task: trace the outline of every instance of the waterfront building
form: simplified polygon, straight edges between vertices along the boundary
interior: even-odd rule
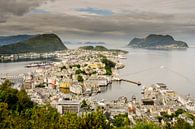
[[[74,84],[70,86],[70,92],[75,93],[73,94],[78,94],[78,95],[82,94],[83,89],[81,88],[83,87],[77,84]]]
[[[65,114],[63,113],[70,112],[79,113],[80,111],[80,101],[76,101],[64,100],[59,100],[57,105],[57,109],[60,114]]]

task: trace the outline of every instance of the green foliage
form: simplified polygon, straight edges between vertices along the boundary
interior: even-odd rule
[[[172,129],[193,129],[193,127],[188,123],[182,119],[178,119],[176,123],[173,125]]]
[[[86,73],[83,69],[82,71],[80,68],[76,70],[75,73],[76,74],[82,74],[86,75]]]
[[[170,115],[166,113],[161,113],[162,117],[163,120],[167,121],[171,121],[175,116],[175,114],[172,114]]]
[[[94,71],[90,74],[98,74],[96,73],[98,72]]]
[[[81,102],[81,109],[82,107],[85,111],[90,110],[90,105],[88,105],[85,99]]]
[[[94,50],[94,47],[92,46],[82,46],[84,47],[80,47],[79,49],[90,50]]]
[[[33,103],[27,95],[27,93],[23,89],[19,91],[11,88],[11,81],[5,81],[0,87],[0,128],[5,129],[3,128],[10,129],[8,128],[15,129],[109,129],[113,128],[120,129],[130,129],[129,122],[127,114],[119,115],[115,116],[111,124],[109,120],[106,117],[101,110],[99,110],[92,112],[88,112],[81,114],[83,115],[78,115],[74,113],[65,113],[64,115],[60,115],[55,108],[53,108],[49,105],[37,105]],[[165,129],[194,129],[194,126],[192,126],[188,123],[181,119],[177,119],[179,120],[174,124],[168,124],[162,128]],[[162,127],[151,122],[142,122],[135,125],[132,129],[161,129]],[[84,99],[81,105],[82,108],[89,106]],[[179,114],[183,111],[178,110]],[[195,118],[190,115],[193,120]],[[114,127],[111,126],[113,123]]]
[[[128,52],[128,51],[116,49],[109,49],[103,46],[94,46],[96,47],[92,46],[85,46],[78,48],[81,49],[86,50],[99,51],[108,51],[113,52],[114,55],[119,55],[117,54],[122,53],[127,54]],[[100,56],[102,56],[101,54]]]
[[[33,124],[33,128],[56,128],[57,126],[56,122],[58,121],[60,116],[56,109],[53,108],[48,105],[47,106],[39,107],[35,106],[32,110],[31,108],[30,123],[32,126]]]
[[[85,46],[78,48],[81,49],[87,50],[100,51],[108,51],[108,49],[106,47],[102,46],[94,46],[96,47],[92,46]]]
[[[88,105],[86,101],[87,100],[83,100],[81,103],[81,108],[87,107]]]
[[[127,54],[128,52],[128,51],[117,49],[110,49],[110,51],[111,51],[116,55],[118,55],[118,53],[122,53]]]
[[[102,58],[104,59],[100,59],[102,60],[100,61],[106,65],[106,67],[110,67],[111,68],[115,67],[116,64],[115,63],[111,61],[106,58]]]
[[[108,51],[108,49],[106,47],[102,46],[96,46],[94,49],[98,51]]]
[[[81,64],[73,64],[75,65],[71,65],[71,69],[73,67],[77,67],[79,70],[81,66],[79,65]]]
[[[3,102],[8,104],[8,109],[12,110],[16,110],[16,111],[20,112],[25,109],[27,108],[31,108],[33,105],[32,101],[30,101],[30,99],[27,94],[25,90],[23,90],[23,89],[19,91],[15,89],[11,88],[11,82],[7,81],[5,81],[0,87],[0,102]]]
[[[67,66],[64,66],[60,67],[61,71],[68,68],[65,67]]]
[[[130,123],[128,118],[128,114],[120,114],[115,116],[114,115],[113,125],[117,127],[120,127],[129,126]]]
[[[105,64],[106,75],[112,75],[112,68],[114,68],[116,64],[115,63],[111,61],[106,58],[102,58],[101,61],[101,62]]]
[[[77,78],[78,82],[83,82],[84,80],[82,76],[80,75],[78,75]]]
[[[34,87],[40,88],[44,88],[46,86],[42,83],[37,85]]]
[[[107,121],[105,115],[101,112],[103,111],[97,111],[95,112],[88,113],[86,114],[81,116],[82,120],[81,118],[81,128],[84,129],[110,129],[111,127],[109,121]]]
[[[61,129],[81,129],[81,118],[76,115],[78,114],[72,113],[66,113],[61,117],[60,118],[58,122],[58,128]]]
[[[179,115],[184,113],[186,111],[182,109],[177,109],[179,110],[175,111],[175,116],[178,117]]]
[[[17,110],[20,112],[26,109],[32,108],[33,107],[33,103],[28,96],[25,90],[24,89],[20,90],[17,94],[18,101],[17,104]]]
[[[106,71],[106,75],[112,75],[112,71],[111,67],[107,67],[106,65],[105,69]]]
[[[136,124],[136,126],[132,129],[161,129],[159,126],[151,122],[143,122],[145,123],[140,123]]]

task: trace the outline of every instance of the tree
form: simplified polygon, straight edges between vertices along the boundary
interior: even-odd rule
[[[6,128],[8,124],[8,119],[7,121],[8,117],[7,116],[9,115],[8,106],[8,104],[3,102],[0,102],[0,127],[2,128]]]
[[[78,82],[83,82],[84,80],[82,76],[80,75],[78,75],[77,78]]]
[[[97,111],[93,112],[82,115],[81,120],[81,128],[84,129],[111,129],[110,123],[106,118],[106,116],[101,112],[103,111]]]
[[[178,119],[176,123],[174,124],[173,129],[193,129],[191,125],[184,120],[182,119]]]
[[[179,110],[175,111],[175,116],[178,117],[179,115],[184,113],[186,111],[182,109],[177,109]]]
[[[109,60],[105,57],[101,59],[101,62],[105,64],[106,75],[112,75],[112,68],[114,68],[116,64],[113,62]]]
[[[142,123],[137,123],[133,129],[161,129],[159,126],[154,123],[150,122],[140,122]]]
[[[56,109],[53,108],[49,105],[45,105],[47,106],[35,106],[31,111],[30,120],[30,124],[32,127],[34,129],[40,128],[41,129],[52,129],[57,128],[58,125],[57,124],[60,116]]]
[[[17,106],[17,103],[18,99],[16,93],[17,95],[18,90],[11,88],[11,82],[6,80],[0,87],[0,102],[3,102],[8,104],[8,109],[12,109],[15,110]]]
[[[61,129],[80,129],[81,128],[80,123],[81,122],[79,116],[78,118],[77,114],[73,113],[67,113],[62,116],[60,118],[58,122],[58,128]]]
[[[32,102],[24,89],[20,90],[17,94],[18,102],[17,103],[18,107],[17,105],[17,109],[20,113],[22,110],[28,109],[33,107],[33,102]]]
[[[114,115],[113,125],[117,127],[120,127],[129,126],[130,123],[128,118],[128,114],[120,114],[115,116]]]

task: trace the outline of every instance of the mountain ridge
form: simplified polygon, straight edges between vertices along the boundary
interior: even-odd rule
[[[6,36],[0,36],[0,46],[12,44],[16,44],[15,43],[30,39],[31,38],[36,35],[31,35],[23,34],[25,35],[20,35]]]
[[[39,34],[34,36],[29,39],[13,44],[6,45],[0,46],[0,54],[10,54],[27,53],[32,52],[39,53],[50,52],[64,50],[68,48],[63,44],[63,43],[59,37],[55,34]]]

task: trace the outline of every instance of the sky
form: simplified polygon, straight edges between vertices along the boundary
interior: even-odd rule
[[[187,42],[190,44],[195,42],[195,0],[0,0],[0,35],[34,34],[47,33],[57,33],[63,40],[70,41],[101,41],[115,43],[128,43],[133,37],[145,37],[149,34],[170,34],[177,40],[182,40]]]

